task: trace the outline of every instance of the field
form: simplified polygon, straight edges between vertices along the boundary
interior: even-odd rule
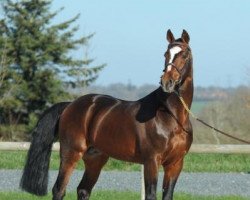
[[[250,156],[246,154],[193,154],[189,153],[186,157],[183,171],[188,172],[243,172],[247,173],[250,172]],[[25,151],[0,151],[1,162],[0,163],[0,169],[22,169],[25,161],[26,153]],[[115,160],[111,158],[108,163],[105,165],[104,170],[112,170],[135,171],[139,171],[141,166],[137,164],[133,164]],[[53,169],[59,169],[59,152],[53,152],[52,154],[50,168]],[[83,169],[83,164],[81,160],[77,165],[77,169]]]
[[[91,200],[118,200],[116,199],[123,200],[131,200],[140,199],[140,195],[139,193],[131,192],[126,192],[106,191],[94,191],[91,197]],[[186,194],[178,193],[174,196],[174,200],[248,200],[245,198],[233,196],[211,197],[213,196],[195,196]],[[6,193],[0,192],[0,199],[3,200],[15,199],[22,200],[33,200],[38,198],[29,194],[23,193]],[[76,194],[74,193],[68,193],[65,198],[65,200],[69,200],[76,199]],[[45,197],[39,198],[39,200],[49,200],[52,198],[51,194]],[[158,199],[161,199],[161,194],[158,194]]]

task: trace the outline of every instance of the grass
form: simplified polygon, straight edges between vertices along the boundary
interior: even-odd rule
[[[189,172],[240,172],[249,173],[250,171],[250,156],[247,154],[188,154],[185,158],[184,171]]]
[[[123,200],[131,200],[140,199],[140,194],[138,193],[132,192],[128,192],[108,191],[93,191],[92,195],[91,196],[91,200],[118,200],[116,199]],[[197,196],[186,194],[180,193],[176,193],[174,199],[177,200],[247,200],[246,198],[233,196],[223,196],[219,197],[209,196]],[[37,197],[26,193],[22,193],[14,192],[16,193],[10,192],[0,192],[0,199],[3,200],[15,199],[22,200],[32,200],[36,199],[43,200],[49,200],[52,198],[51,193],[47,196],[40,198]],[[68,193],[65,198],[65,200],[69,200],[76,199],[76,193]],[[158,199],[161,199],[161,194],[158,194]]]
[[[185,158],[184,167],[183,171],[188,172],[241,172],[250,173],[250,156],[246,154],[188,154]],[[24,161],[25,163],[26,152],[22,151],[0,151],[1,162],[0,163],[0,169],[23,169]],[[104,170],[112,170],[135,171],[140,171],[140,165],[136,164],[128,163],[120,161],[114,159],[110,159],[108,163],[105,165]],[[50,166],[51,169],[59,169],[59,152],[53,152],[52,154]],[[83,169],[83,162],[81,161],[77,164],[77,169]]]

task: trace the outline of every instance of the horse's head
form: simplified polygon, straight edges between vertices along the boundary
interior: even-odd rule
[[[162,76],[161,77],[161,86],[164,92],[170,93],[178,90],[183,83],[189,72],[191,66],[189,66],[192,62],[192,57],[191,50],[189,46],[189,42],[190,38],[188,34],[185,30],[183,30],[181,38],[175,40],[174,36],[170,30],[168,30],[167,35],[167,39],[169,43],[168,48],[164,56],[165,56],[165,67],[163,71],[164,72]]]

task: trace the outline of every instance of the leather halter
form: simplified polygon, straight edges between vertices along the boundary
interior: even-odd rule
[[[173,62],[170,63],[166,63],[165,66],[164,71],[163,69],[164,73],[169,65],[170,65],[175,68],[175,70],[179,73],[180,77],[180,79],[178,81],[177,85],[179,88],[182,82],[183,73],[182,73],[185,68],[186,64],[185,64],[181,70],[179,69],[178,68]],[[173,46],[182,46],[186,47],[187,50],[191,52],[191,49],[188,44],[187,44],[180,42],[174,42],[170,44],[169,43],[168,49]]]

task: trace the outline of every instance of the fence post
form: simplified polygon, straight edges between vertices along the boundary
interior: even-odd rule
[[[141,165],[141,200],[145,200],[145,188],[144,173],[144,165]]]

